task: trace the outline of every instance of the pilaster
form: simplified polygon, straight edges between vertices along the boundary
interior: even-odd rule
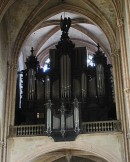
[[[129,0],[124,0],[124,1],[125,6],[124,4],[125,8],[126,24],[127,28],[128,36],[128,42],[130,47],[130,4]],[[130,49],[130,48],[129,47],[129,49]]]
[[[120,109],[121,111],[120,105],[120,101],[119,103],[120,99],[119,92],[118,93],[119,89],[119,82],[118,81],[119,77],[117,71],[119,70],[118,67],[118,63],[117,59],[118,55],[117,51],[113,51],[115,52],[111,53],[110,57],[111,55],[111,58],[113,67],[114,85],[115,94],[116,108],[117,120],[121,120],[121,114]]]
[[[7,65],[8,69],[7,70],[7,83],[6,98],[5,115],[5,119],[4,124],[5,122],[4,129],[4,136],[3,141],[4,145],[2,153],[2,158],[1,162],[6,162],[6,148],[7,138],[9,134],[9,129],[10,125],[14,125],[15,108],[15,101],[16,85],[16,80],[17,68],[17,64],[14,62],[9,63],[8,61]]]
[[[123,127],[124,136],[125,144],[126,160],[128,162],[129,162],[129,147],[130,147],[128,142],[127,135],[129,133],[127,133],[130,128],[130,109],[129,111],[130,103],[130,95],[127,95],[126,91],[127,92],[129,88],[129,71],[128,60],[128,56],[126,46],[126,42],[124,28],[124,23],[123,18],[121,18],[117,20],[118,32],[119,32],[120,44],[120,57],[121,65],[123,84],[123,90],[121,94],[124,99],[124,103],[122,103],[122,109],[121,111],[123,119],[122,122],[124,126]]]
[[[2,141],[0,141],[0,161],[2,161],[3,154],[4,142]]]
[[[129,111],[130,103],[130,86],[129,71],[128,60],[128,56],[126,48],[126,44],[124,30],[124,24],[122,19],[119,19],[118,21],[118,25],[120,37],[120,41],[121,53],[121,62],[122,66],[123,78],[124,94],[125,99],[126,111],[127,119],[128,129],[130,129],[130,109]]]

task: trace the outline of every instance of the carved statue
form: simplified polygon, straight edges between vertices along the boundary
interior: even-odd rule
[[[61,22],[60,23],[61,31],[65,33],[68,33],[68,31],[71,25],[71,20],[69,16],[67,20],[66,16],[63,20],[62,15],[61,17]]]

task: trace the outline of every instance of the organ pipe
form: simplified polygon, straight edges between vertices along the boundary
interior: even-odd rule
[[[47,100],[49,101],[44,105],[46,105],[47,113],[47,132],[49,135],[52,131],[51,128],[52,128],[51,124],[52,126],[52,112],[51,107],[52,105],[51,100]]]
[[[79,103],[77,98],[75,98],[73,103],[74,105],[74,118],[75,128],[75,132],[79,132]]]
[[[64,96],[63,93],[64,95],[64,85],[63,81],[64,77],[63,74],[64,76],[63,71],[64,71],[63,68],[63,64],[64,66],[63,61],[63,55],[61,58],[61,98],[65,97]]]
[[[87,80],[86,75],[83,71],[81,79],[82,93],[82,97],[85,98],[86,98],[87,88]]]
[[[45,94],[46,96],[45,95],[46,99],[50,99],[50,78],[47,74],[45,81]]]
[[[105,91],[104,78],[104,67],[100,64],[98,64],[96,68],[97,82],[97,90],[98,96],[104,96],[105,95]]]
[[[35,95],[35,73],[33,69],[30,69],[28,73],[28,98],[29,100],[33,100]]]
[[[66,98],[66,91],[67,85],[66,87],[67,83],[66,85],[67,80],[66,82],[67,76],[66,68],[67,70],[66,63],[66,55],[64,55],[64,95],[65,93],[64,97]]]
[[[65,130],[65,110],[64,103],[62,103],[60,111],[61,113],[61,130],[62,136],[64,136]]]
[[[61,58],[61,97],[64,98],[69,98],[71,93],[70,90],[71,92],[71,74],[70,70],[71,71],[70,67],[71,67],[70,63],[70,59],[68,55],[63,55]]]

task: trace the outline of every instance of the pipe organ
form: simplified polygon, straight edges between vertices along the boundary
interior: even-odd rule
[[[33,53],[33,48],[31,51],[31,56],[28,57],[26,63],[27,68],[18,73],[22,76],[22,87],[21,110],[16,106],[16,113],[15,124],[46,124],[46,131],[49,135],[53,132],[60,132],[64,136],[67,131],[73,131],[79,133],[82,129],[82,122],[95,121],[116,119],[115,106],[113,96],[113,87],[111,70],[111,66],[107,64],[107,59],[105,55],[102,51],[99,45],[97,50],[93,56],[93,60],[94,66],[87,66],[87,54],[86,47],[76,47],[70,39],[68,35],[68,32],[71,25],[71,19],[67,18],[61,19],[61,28],[62,34],[60,40],[56,46],[56,49],[51,49],[49,54],[50,62],[50,69],[45,72],[40,68],[39,63]]]

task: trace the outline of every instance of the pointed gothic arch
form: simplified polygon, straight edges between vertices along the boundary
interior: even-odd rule
[[[27,19],[28,20],[22,27],[17,37],[15,42],[13,55],[12,59],[15,60],[19,59],[18,58],[20,49],[24,41],[29,33],[38,25],[40,25],[41,22],[54,15],[58,13],[63,12],[69,11],[69,12],[81,14],[83,15],[95,24],[99,26],[103,31],[108,39],[110,43],[111,48],[112,52],[116,47],[115,35],[113,30],[111,26],[107,20],[104,16],[94,14],[88,11],[83,9],[83,8],[71,5],[65,4],[60,4],[56,6],[44,12],[43,11],[41,15],[35,17],[32,21],[30,21]]]
[[[78,152],[79,151],[80,151],[80,155],[87,155],[85,156],[91,155],[98,158],[99,159],[103,159],[107,162],[121,162],[119,158],[115,155],[111,153],[111,154],[106,151],[108,150],[105,150],[102,148],[91,143],[91,145],[89,142],[79,141],[78,143],[74,143],[72,144],[71,142],[55,143],[51,143],[47,146],[46,147],[44,146],[40,147],[40,149],[35,150],[29,154],[28,154],[23,157],[20,158],[22,159],[17,159],[18,162],[35,162],[35,160],[42,156],[44,160],[44,156],[45,156],[50,153],[56,152],[60,150],[68,150],[73,151],[73,150]]]

